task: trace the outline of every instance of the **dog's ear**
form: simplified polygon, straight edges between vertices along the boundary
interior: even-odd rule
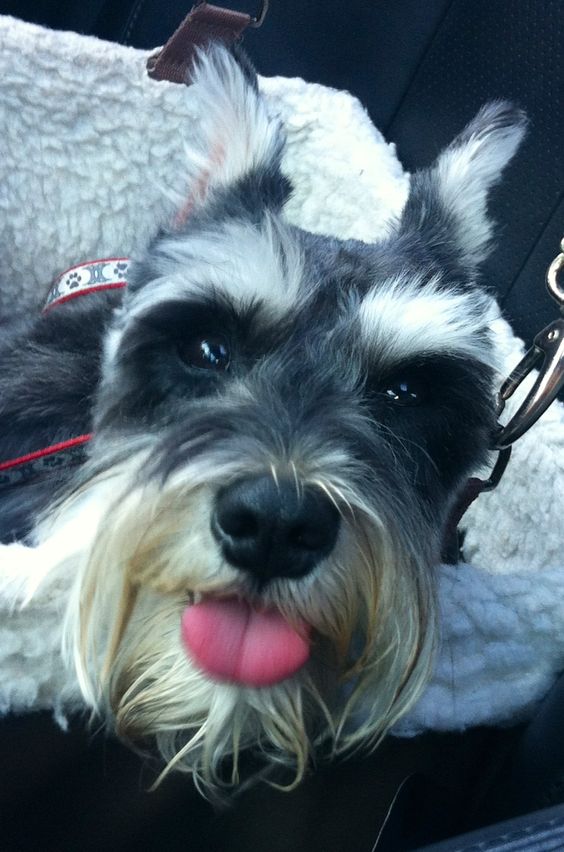
[[[175,224],[180,228],[194,209],[210,198],[215,192],[235,185],[249,177],[255,176],[256,182],[265,184],[267,202],[282,204],[290,190],[289,183],[280,173],[280,162],[285,140],[279,121],[268,113],[265,102],[259,92],[254,70],[244,55],[232,52],[220,45],[213,45],[199,54],[192,76],[191,92],[195,103],[197,119],[193,142],[186,145],[186,175],[187,197]],[[278,181],[278,192],[274,185]]]
[[[400,229],[402,233],[411,234],[418,233],[426,250],[433,253],[443,265],[472,274],[479,263],[487,256],[491,247],[492,223],[487,214],[487,199],[490,188],[497,183],[503,170],[514,155],[525,133],[527,122],[525,114],[509,102],[497,101],[486,104],[466,127],[442,153],[430,168],[414,174],[410,194],[401,218]]]

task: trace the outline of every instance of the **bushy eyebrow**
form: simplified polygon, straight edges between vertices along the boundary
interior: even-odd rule
[[[138,286],[129,307],[133,315],[143,312],[160,301],[188,298],[204,298],[210,288],[217,294],[224,294],[234,304],[262,303],[263,311],[277,317],[299,306],[307,294],[304,277],[301,249],[286,227],[273,217],[266,217],[256,226],[251,226],[246,222],[235,220],[211,224],[208,228],[182,234],[165,236],[154,245],[150,255],[141,262],[144,279]]]
[[[438,277],[424,283],[415,276],[408,279],[399,276],[369,290],[357,309],[363,341],[368,350],[388,362],[402,361],[424,355],[446,353],[469,357],[493,367],[494,354],[488,332],[489,324],[493,318],[490,298],[479,290],[465,290],[443,286]]]

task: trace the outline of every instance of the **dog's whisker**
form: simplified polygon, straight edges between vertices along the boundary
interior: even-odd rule
[[[270,468],[272,478],[275,484],[277,489],[279,489],[279,482],[278,475],[276,467],[274,463],[271,463]]]
[[[289,464],[293,479],[295,487],[296,495],[298,501],[301,501],[301,487],[300,480],[295,463],[292,459]]]
[[[338,501],[335,496],[336,489],[331,487],[332,486],[319,479],[312,479],[310,483],[324,492],[335,508],[343,520],[345,517],[342,505],[345,502],[342,500]]]

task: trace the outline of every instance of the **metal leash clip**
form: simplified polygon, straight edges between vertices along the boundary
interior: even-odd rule
[[[530,428],[548,408],[564,385],[564,237],[561,242],[561,251],[549,266],[547,273],[547,285],[550,295],[556,300],[563,316],[553,321],[535,336],[531,347],[503,384],[498,395],[497,416],[502,413],[508,400],[533,369],[539,368],[539,376],[520,407],[507,424],[501,426],[495,438],[494,449],[505,451]]]

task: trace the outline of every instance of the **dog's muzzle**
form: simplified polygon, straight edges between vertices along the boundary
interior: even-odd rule
[[[293,676],[308,662],[311,650],[311,627],[300,617],[290,620],[274,605],[265,605],[259,593],[270,582],[280,578],[297,579],[306,575],[332,552],[337,540],[340,522],[338,510],[329,497],[319,488],[300,485],[297,481],[264,475],[237,479],[217,493],[211,523],[211,529],[226,562],[250,576],[255,591],[250,595],[204,596],[188,605],[182,617],[182,639],[190,657],[210,678],[249,687],[272,686]]]
[[[260,586],[276,578],[298,578],[306,575],[334,549],[339,529],[339,515],[337,509],[326,494],[317,487],[299,487],[293,480],[281,479],[276,481],[270,476],[262,476],[240,479],[219,491],[212,520],[212,531],[221,548],[224,557],[231,565],[250,573]]]

